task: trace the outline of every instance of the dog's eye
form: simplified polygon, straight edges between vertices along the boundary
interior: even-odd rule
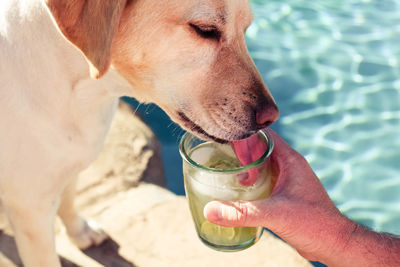
[[[189,26],[201,37],[205,39],[212,39],[219,40],[221,36],[221,33],[216,26],[210,25],[198,25],[190,23]]]

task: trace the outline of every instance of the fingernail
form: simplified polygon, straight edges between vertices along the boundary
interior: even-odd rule
[[[207,203],[203,210],[203,215],[204,213],[205,218],[211,222],[217,222],[221,220],[222,218],[222,209],[219,204],[220,203],[214,202],[211,202]]]

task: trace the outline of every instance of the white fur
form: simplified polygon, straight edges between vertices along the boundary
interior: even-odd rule
[[[81,248],[102,242],[107,237],[102,230],[81,218],[74,208],[75,178],[99,153],[108,130],[120,96],[133,94],[141,100],[155,102],[183,127],[203,137],[218,140],[229,140],[242,138],[264,126],[257,124],[255,113],[260,111],[265,122],[275,121],[279,113],[252,60],[248,54],[243,33],[252,19],[248,0],[228,0],[222,1],[206,0],[168,1],[136,0],[124,8],[113,40],[112,63],[124,79],[112,69],[97,81],[90,78],[89,68],[84,56],[77,48],[65,39],[53,21],[48,10],[42,0],[0,0],[0,195],[14,230],[19,253],[26,267],[60,267],[55,248],[53,222],[57,212],[63,221],[72,240]],[[220,38],[205,38],[192,27],[193,23],[212,25],[219,28]],[[92,38],[96,32],[89,30]]]
[[[129,93],[129,85],[112,70],[100,80],[94,80],[89,77],[88,66],[82,54],[59,33],[41,1],[30,1],[0,0],[0,126],[0,194],[15,233],[16,240],[22,260],[27,267],[60,266],[54,248],[53,220],[60,202],[60,196],[72,179],[94,159],[100,151],[118,102],[118,96]],[[72,187],[61,207],[60,212],[70,234],[82,248],[99,243],[106,237],[102,230],[90,230],[90,225],[84,222],[74,210],[72,202],[74,189]]]

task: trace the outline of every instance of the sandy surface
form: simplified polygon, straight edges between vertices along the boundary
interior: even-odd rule
[[[83,215],[95,219],[109,235],[110,239],[101,245],[82,251],[78,249],[70,242],[60,221],[57,219],[55,225],[57,250],[64,267],[75,266],[95,267],[100,266],[119,267],[148,266],[247,266],[310,266],[309,262],[305,260],[292,248],[266,231],[261,240],[251,248],[238,253],[224,253],[211,250],[202,244],[195,232],[186,199],[175,195],[164,188],[165,182],[160,156],[160,145],[149,128],[133,115],[131,110],[126,107],[120,107],[102,153],[96,162],[80,175],[76,203]],[[22,266],[10,228],[5,218],[1,218],[3,232],[0,235],[0,266],[9,267]]]

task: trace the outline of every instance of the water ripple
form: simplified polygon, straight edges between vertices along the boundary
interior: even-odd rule
[[[247,34],[247,42],[251,53],[262,75],[281,109],[282,117],[275,127],[294,147],[306,157],[318,175],[333,200],[344,213],[351,218],[376,230],[400,234],[400,48],[400,1],[390,0],[373,1],[369,0],[318,0],[314,1],[288,0],[284,2],[277,0],[252,0],[255,19]]]

